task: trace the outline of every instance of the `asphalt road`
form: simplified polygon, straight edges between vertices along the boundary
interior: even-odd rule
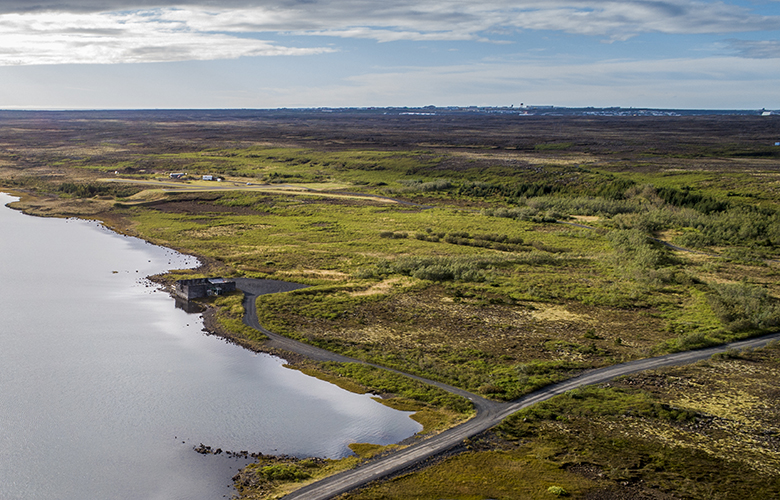
[[[576,377],[557,384],[553,384],[511,402],[494,402],[451,386],[412,375],[404,374],[470,399],[477,409],[475,417],[455,427],[389,455],[366,463],[356,468],[342,472],[306,486],[284,497],[285,500],[326,500],[374,481],[406,469],[424,460],[449,450],[468,438],[484,432],[519,410],[579,387],[607,382],[617,377],[655,368],[687,364],[706,359],[717,353],[732,349],[741,350],[762,347],[774,340],[780,340],[780,332],[771,335],[698,350],[677,353],[629,362],[600,369],[587,371]],[[283,350],[300,354],[319,361],[365,362],[336,354],[273,333],[263,328],[258,322],[255,305],[257,296],[261,294],[295,290],[304,286],[279,281],[263,280],[237,279],[237,288],[245,293],[245,323],[267,335],[271,346]]]

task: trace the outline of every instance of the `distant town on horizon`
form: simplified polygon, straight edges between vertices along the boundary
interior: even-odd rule
[[[428,116],[464,113],[551,116],[689,116],[722,115],[780,116],[780,109],[687,109],[636,107],[562,107],[551,105],[526,105],[522,103],[518,106],[437,106],[433,105],[421,106],[398,106],[310,107],[248,108],[146,108],[66,109],[0,109],[0,115],[7,113],[45,113],[49,112],[60,113],[135,113],[158,112],[170,113],[215,112],[232,114],[279,112],[366,113],[378,113],[417,116]]]

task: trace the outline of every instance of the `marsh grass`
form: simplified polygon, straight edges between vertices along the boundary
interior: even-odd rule
[[[356,381],[365,387],[368,391],[399,396],[405,399],[414,401],[435,407],[442,407],[459,414],[469,414],[473,409],[472,404],[462,397],[453,395],[441,389],[428,385],[407,377],[363,364],[353,363],[325,363],[322,368],[327,372]]]

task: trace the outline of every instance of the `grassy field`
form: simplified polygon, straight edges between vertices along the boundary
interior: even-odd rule
[[[324,348],[449,383],[495,399],[508,400],[586,369],[666,352],[690,349],[772,331],[780,324],[780,148],[770,146],[780,130],[780,121],[755,117],[663,119],[541,119],[519,122],[502,117],[399,123],[383,117],[345,116],[326,122],[315,116],[239,121],[172,122],[159,118],[115,120],[72,118],[65,114],[46,125],[24,115],[1,124],[0,187],[25,195],[17,206],[35,215],[96,217],[117,230],[202,257],[204,269],[172,273],[164,279],[210,274],[281,279],[309,284],[309,288],[258,298],[259,321],[269,329]],[[692,437],[669,440],[679,422],[720,416],[697,399],[677,412],[671,393],[635,392],[617,385],[567,397],[576,404],[553,409],[556,419],[533,414],[531,426],[511,421],[475,449],[407,479],[421,498],[549,498],[558,486],[574,497],[646,483],[675,498],[707,498],[706,485],[719,492],[725,488],[705,465],[726,459],[725,449],[743,449],[753,436],[724,433],[724,447],[716,449]],[[454,422],[467,409],[408,387],[404,402],[435,413],[430,422]],[[778,469],[760,465],[774,455],[749,460],[745,451],[728,481],[756,489],[760,476],[776,486]],[[263,336],[240,325],[240,300],[236,297],[214,302],[219,326],[259,347]],[[362,388],[391,393],[402,388],[343,367],[306,367],[324,376],[351,378]],[[477,461],[492,462],[508,481],[493,481],[496,489],[481,494],[457,485],[477,481]],[[644,408],[626,437],[611,438],[625,404]],[[727,373],[725,388],[747,383],[734,405],[749,401],[754,379]],[[668,470],[670,461],[680,462],[672,479],[648,471],[646,461]],[[640,454],[625,458],[625,467],[606,459],[620,456],[610,442]],[[581,444],[563,447],[563,436],[592,436]],[[704,489],[693,488],[684,478],[704,479]],[[364,498],[413,498],[387,492]],[[769,407],[777,409],[777,393],[766,394]],[[171,181],[169,172],[186,172],[186,179]],[[586,402],[597,419],[578,413]],[[206,174],[221,177],[220,183],[200,180]],[[443,488],[449,473],[453,489]]]

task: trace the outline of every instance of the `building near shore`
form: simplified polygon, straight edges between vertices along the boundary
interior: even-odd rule
[[[218,295],[222,295],[236,290],[236,282],[219,277],[214,278],[201,278],[185,280],[177,280],[175,287],[175,295],[187,300],[204,297]]]

